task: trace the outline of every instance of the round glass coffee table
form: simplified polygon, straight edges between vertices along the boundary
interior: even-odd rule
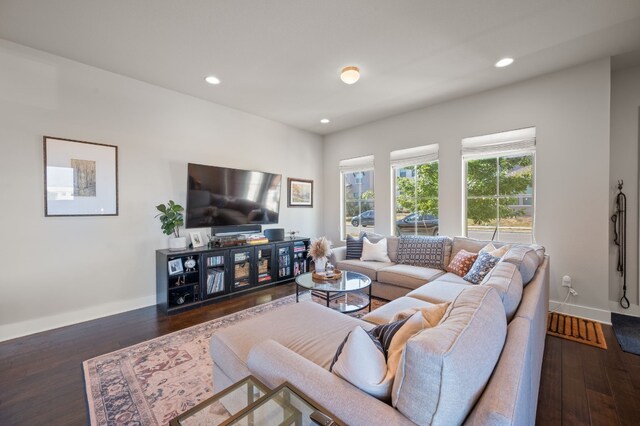
[[[341,278],[334,280],[324,280],[314,279],[311,273],[302,274],[296,277],[296,302],[299,302],[299,297],[300,287],[304,290],[311,290],[311,294],[321,299],[326,302],[326,306],[343,313],[351,313],[367,308],[371,311],[371,279],[365,275],[357,272],[347,271],[343,271]]]

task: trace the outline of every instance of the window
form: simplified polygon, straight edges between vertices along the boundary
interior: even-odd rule
[[[438,215],[438,191],[439,179],[438,144],[391,152],[391,161],[393,181],[393,204],[392,227],[396,235],[437,235],[439,230]]]
[[[348,235],[358,236],[363,229],[374,233],[375,221],[375,205],[374,182],[374,156],[367,156],[346,160],[340,161],[340,165],[342,188],[342,228],[341,232],[343,239]]]
[[[535,158],[535,127],[490,135],[463,139],[462,147],[465,177],[466,211],[465,229],[466,235],[472,238],[531,244],[534,240],[534,186]]]

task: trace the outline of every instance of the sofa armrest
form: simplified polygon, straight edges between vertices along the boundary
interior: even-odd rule
[[[342,246],[342,247],[333,248],[332,253],[329,257],[329,261],[335,266],[339,261],[346,260],[346,246]]]
[[[249,353],[248,362],[249,371],[270,387],[274,388],[286,381],[299,389],[316,402],[330,411],[342,421],[350,425],[364,425],[379,424],[382,418],[385,425],[414,425],[409,420],[391,406],[361,391],[352,385],[307,359],[272,340],[267,340],[253,347]]]

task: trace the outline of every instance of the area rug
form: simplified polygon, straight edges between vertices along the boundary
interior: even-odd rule
[[[640,355],[640,318],[632,316],[624,315],[612,312],[611,316],[612,326],[617,339],[623,351],[637,355]]]
[[[254,317],[295,302],[295,294],[277,300],[147,341],[85,361],[83,366],[89,418],[92,425],[166,425],[173,418],[213,395],[212,380],[212,363],[209,353],[209,341],[213,333],[240,320]],[[372,309],[385,304],[382,300],[372,299]],[[300,298],[308,301],[311,296],[307,293]],[[350,315],[357,317],[365,315],[366,311]]]
[[[554,312],[548,313],[547,334],[557,337],[597,347],[603,349],[607,349],[607,345],[603,333],[601,324],[590,320]]]

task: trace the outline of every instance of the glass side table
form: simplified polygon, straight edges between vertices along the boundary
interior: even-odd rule
[[[226,423],[227,420],[262,398],[270,392],[269,388],[253,376],[249,376],[244,379],[200,403],[174,419],[170,421],[170,426],[184,426],[217,425]]]

